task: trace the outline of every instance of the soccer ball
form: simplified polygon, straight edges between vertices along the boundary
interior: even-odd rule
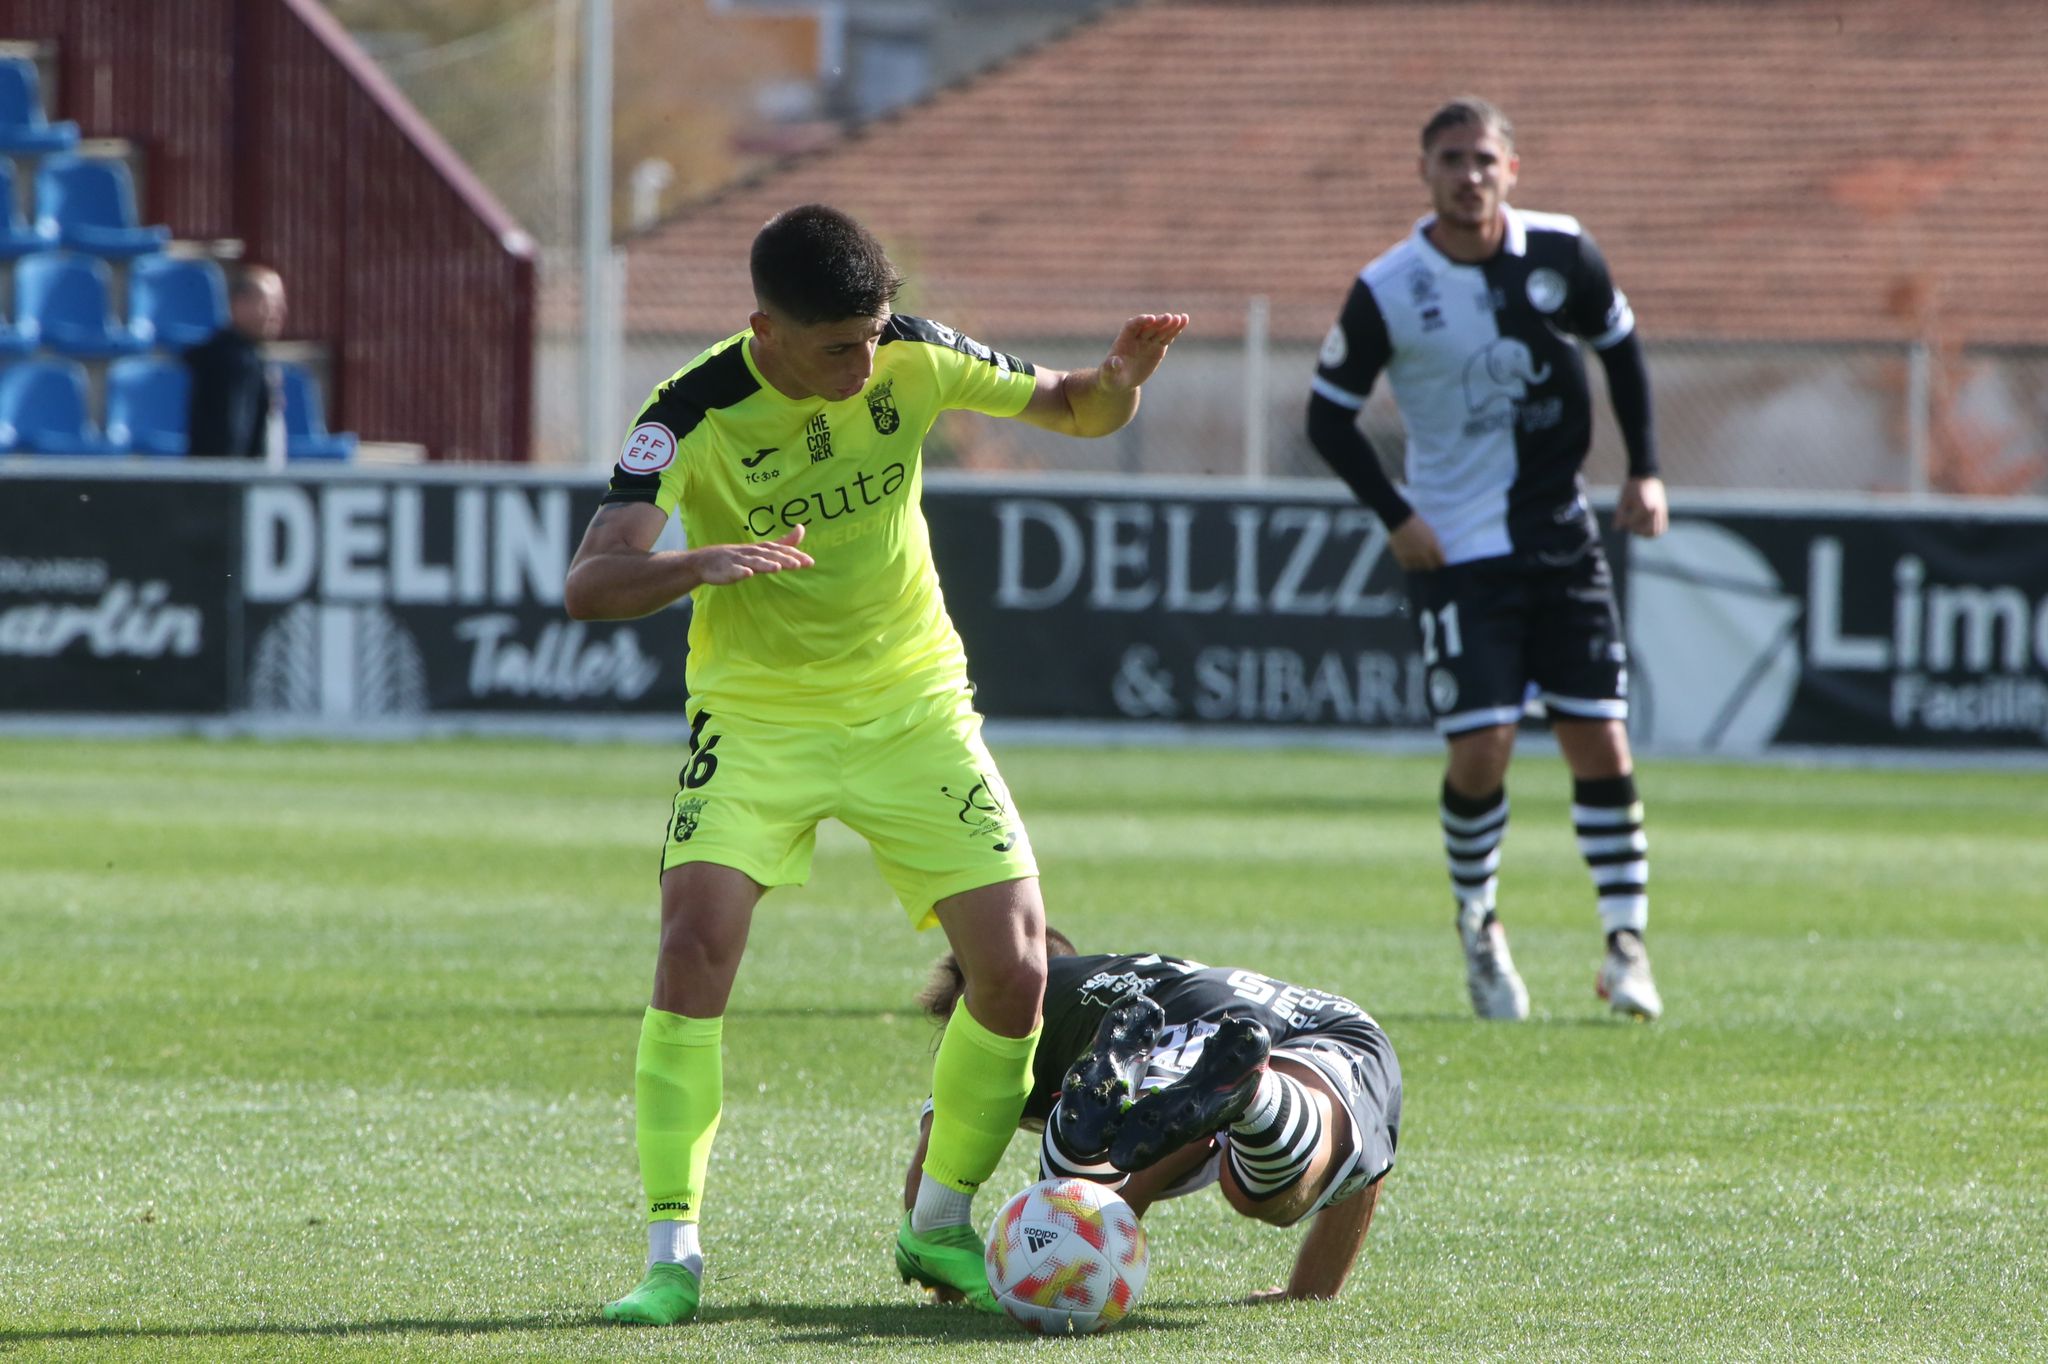
[[[1008,1315],[1033,1333],[1072,1334],[1097,1332],[1117,1323],[1135,1306],[1146,1283],[1148,1265],[1146,1235],[1134,1212],[1117,1193],[1099,1184],[1077,1179],[1053,1179],[1034,1184],[1010,1199],[997,1215],[986,1244],[986,1267],[991,1290]]]

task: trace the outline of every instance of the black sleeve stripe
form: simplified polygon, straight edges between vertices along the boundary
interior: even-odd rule
[[[1035,369],[1030,363],[1013,356],[998,352],[942,324],[911,315],[893,314],[877,345],[886,345],[898,341],[913,341],[947,348],[1003,370],[1024,375],[1035,375]]]
[[[676,375],[660,387],[639,414],[634,424],[659,423],[673,433],[679,459],[684,441],[701,422],[708,411],[737,404],[758,391],[759,385],[744,360],[741,341]],[[660,482],[660,473],[633,473],[615,464],[610,484],[600,504],[656,503]]]
[[[668,427],[679,446],[710,410],[736,405],[760,389],[745,361],[741,348],[747,343],[742,341],[673,377],[656,392],[634,423],[659,422]]]
[[[608,490],[601,499],[600,505],[631,503],[655,504],[660,484],[660,474],[635,474],[615,466]]]

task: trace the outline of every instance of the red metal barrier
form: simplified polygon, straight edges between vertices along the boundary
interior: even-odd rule
[[[328,420],[372,440],[418,441],[440,460],[525,460],[530,455],[535,275],[531,240],[314,0],[0,0],[0,38],[55,43],[54,117],[77,119],[86,137],[126,137],[144,152],[144,213],[184,238],[240,238],[250,258],[279,268],[290,296],[289,336],[324,342],[335,358]]]

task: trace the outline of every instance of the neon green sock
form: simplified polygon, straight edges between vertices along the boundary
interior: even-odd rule
[[[722,1018],[690,1018],[649,1007],[644,1015],[636,1060],[636,1132],[642,1182],[646,1193],[649,1220],[697,1221],[710,1152],[722,1111]]]
[[[995,1035],[974,1019],[963,1002],[953,1013],[937,1054],[932,1087],[934,1111],[924,1172],[948,1187],[970,1195],[993,1174],[1016,1128],[1032,1084],[1032,1061],[1041,1031],[1036,1027],[1024,1038]]]

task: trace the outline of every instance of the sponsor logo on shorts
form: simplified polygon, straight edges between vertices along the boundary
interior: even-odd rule
[[[957,819],[971,827],[973,837],[995,837],[994,851],[1009,852],[1018,842],[1008,810],[994,782],[985,774],[977,774],[980,779],[964,796],[943,785],[939,788],[943,795],[961,804]]]

